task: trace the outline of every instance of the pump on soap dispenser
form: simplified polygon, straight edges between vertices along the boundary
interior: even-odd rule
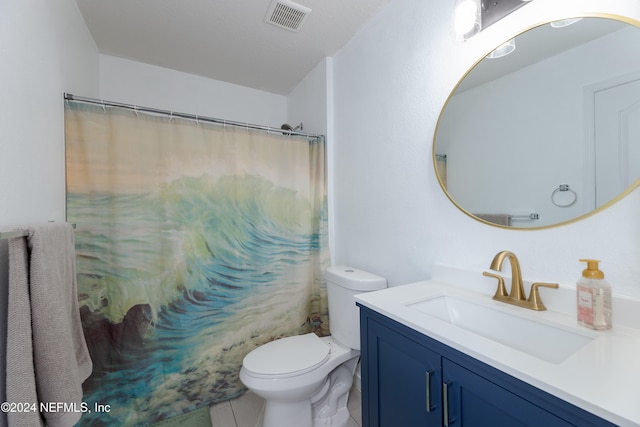
[[[581,279],[577,282],[577,315],[579,324],[597,330],[606,330],[612,328],[612,306],[611,287],[604,278],[604,273],[600,270],[598,265],[599,261],[591,259],[580,259],[580,262],[587,262],[587,269],[583,270]]]

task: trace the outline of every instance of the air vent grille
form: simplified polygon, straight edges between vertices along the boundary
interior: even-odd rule
[[[308,8],[287,0],[274,0],[270,5],[265,16],[265,22],[267,22],[277,26],[291,31],[298,32],[311,11],[312,10]]]

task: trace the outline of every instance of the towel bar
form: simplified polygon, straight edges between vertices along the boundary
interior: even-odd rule
[[[20,237],[24,237],[28,236],[30,230],[26,229],[17,229],[19,230],[5,231],[0,231],[0,240],[13,238]],[[71,224],[74,229],[76,228],[76,224]]]

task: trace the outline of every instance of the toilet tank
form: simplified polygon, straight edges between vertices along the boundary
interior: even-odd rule
[[[360,333],[359,310],[355,303],[354,295],[386,288],[387,284],[386,279],[368,272],[347,266],[335,266],[327,269],[326,273],[328,298],[330,331],[335,340],[347,347],[358,350],[360,349]]]

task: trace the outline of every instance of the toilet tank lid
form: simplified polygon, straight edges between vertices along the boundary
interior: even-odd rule
[[[386,279],[377,275],[352,267],[341,265],[328,268],[326,272],[327,281],[348,289],[364,291],[371,291],[387,288],[387,283]]]

